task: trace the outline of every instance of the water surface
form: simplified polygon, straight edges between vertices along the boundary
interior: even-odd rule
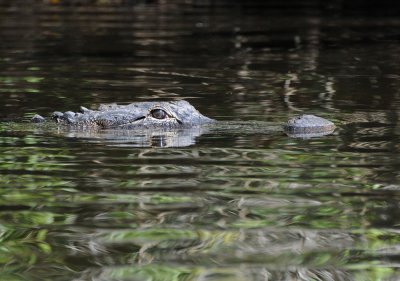
[[[313,1],[283,4],[259,1],[233,4],[229,1],[125,2],[110,4],[73,1],[30,1],[28,5],[2,1],[0,7],[0,91],[2,99],[0,106],[0,242],[1,280],[379,280],[395,280],[399,278],[399,133],[399,17],[381,4],[376,10],[362,5],[355,10],[336,1],[321,5]],[[157,133],[69,131],[55,128],[46,129],[22,123],[37,113],[47,116],[54,111],[77,110],[80,105],[96,109],[101,103],[117,102],[123,104],[137,101],[187,99],[203,114],[229,124],[216,129],[162,134]],[[289,138],[279,128],[287,119],[301,113],[311,113],[333,120],[339,126],[334,134],[320,138],[302,139]]]

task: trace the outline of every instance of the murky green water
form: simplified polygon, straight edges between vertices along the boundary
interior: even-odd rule
[[[1,1],[0,10],[0,234],[0,280],[337,280],[399,280],[400,224],[399,89],[400,85],[399,36],[400,19],[387,10],[366,10],[340,6],[340,1],[319,5],[312,1],[292,6],[262,2],[232,3],[228,1],[152,1],[128,5],[86,4],[70,1]],[[48,116],[53,111],[77,110],[80,105],[96,108],[100,103],[187,99],[205,115],[226,122],[218,128],[167,134],[105,131],[99,132],[45,128],[23,123],[36,113]],[[282,133],[279,128],[288,118],[302,112],[311,113],[333,120],[339,127],[332,136],[310,139],[293,139]]]

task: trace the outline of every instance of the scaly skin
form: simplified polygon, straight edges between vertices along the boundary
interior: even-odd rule
[[[101,105],[98,110],[90,110],[81,106],[81,112],[54,112],[52,116],[55,121],[60,124],[76,127],[105,128],[119,128],[124,129],[147,128],[186,128],[213,122],[214,120],[204,116],[197,111],[191,104],[183,100],[178,101],[162,102],[141,102],[124,105],[111,104],[107,105]],[[41,122],[45,119],[37,115],[31,120],[34,122]]]

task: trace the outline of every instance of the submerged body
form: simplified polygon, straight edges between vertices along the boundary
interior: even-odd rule
[[[54,112],[52,118],[59,124],[75,128],[108,129],[155,130],[171,130],[192,128],[198,126],[215,122],[216,121],[203,115],[188,102],[184,100],[179,101],[159,102],[139,102],[126,105],[108,104],[110,105],[101,105],[98,110],[90,110],[82,106],[80,112]],[[307,137],[320,136],[332,133],[336,126],[331,122],[323,118],[312,115],[302,115],[289,120],[283,127],[285,131],[289,136],[298,137]],[[45,119],[39,115],[35,115],[31,120],[38,123],[45,121]]]

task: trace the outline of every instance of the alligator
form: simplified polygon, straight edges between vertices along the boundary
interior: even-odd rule
[[[101,105],[98,110],[91,110],[84,107],[80,107],[80,112],[71,112],[73,111],[61,112],[56,111],[52,115],[52,119],[62,126],[75,129],[75,132],[84,131],[82,132],[116,129],[120,132],[123,131],[139,131],[143,132],[156,131],[160,132],[173,131],[184,129],[190,129],[190,135],[199,135],[202,133],[192,129],[222,122],[207,117],[203,115],[188,102],[184,100],[177,101],[147,102],[139,102],[126,105],[109,104]],[[312,115],[301,115],[293,118],[283,125],[283,130],[288,136],[305,138],[326,135],[332,133],[335,129],[335,125],[330,121],[323,118]],[[48,120],[39,115],[34,115],[31,121],[37,123],[42,123]],[[241,130],[246,124],[243,125],[235,128]],[[256,123],[253,127],[257,127]]]
[[[57,123],[74,127],[84,127],[106,129],[129,129],[144,128],[148,129],[153,128],[163,128],[167,129],[178,128],[187,128],[213,122],[215,121],[203,115],[198,111],[188,102],[183,99],[178,101],[162,102],[139,102],[126,105],[108,104],[100,105],[99,110],[91,110],[81,106],[81,112],[76,112],[68,111],[63,113],[57,111],[52,114],[52,117]],[[45,121],[45,119],[39,115],[35,115],[31,120],[38,123]]]

